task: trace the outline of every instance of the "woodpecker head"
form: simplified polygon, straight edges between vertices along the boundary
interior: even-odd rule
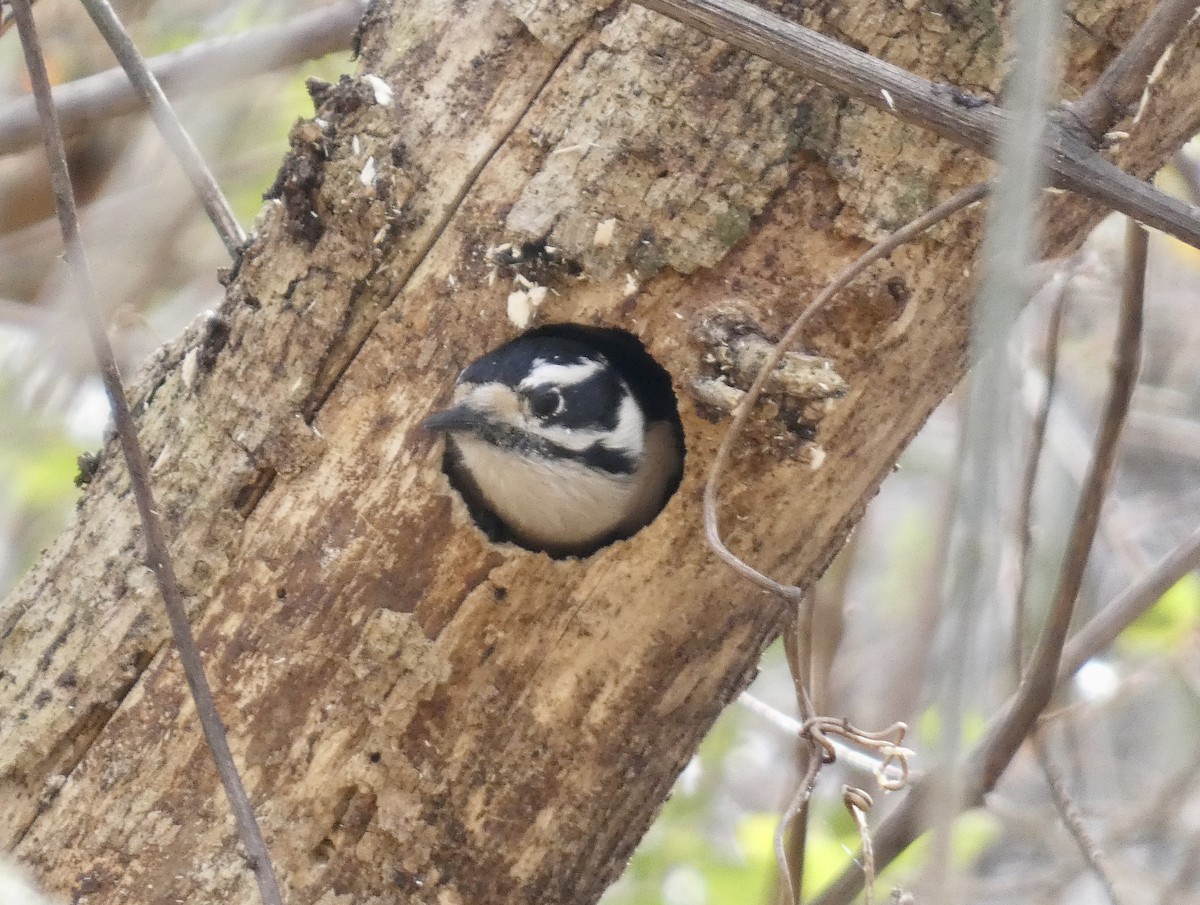
[[[492,536],[556,555],[584,555],[617,538],[629,536],[653,518],[678,483],[683,457],[682,436],[668,378],[630,335],[615,331],[561,325],[524,335],[474,361],[458,376],[452,406],[427,418],[425,427],[448,434],[446,470],[478,521]],[[621,365],[631,341],[661,376],[645,387],[645,363]],[[672,417],[661,417],[662,404],[646,394],[661,392],[664,379]]]

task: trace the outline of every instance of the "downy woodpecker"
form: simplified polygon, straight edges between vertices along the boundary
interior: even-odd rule
[[[629,537],[653,519],[680,482],[684,453],[682,429],[669,377],[631,334],[615,329],[558,323],[532,330],[472,362],[458,377],[451,406],[425,419],[425,428],[447,434],[444,469],[475,519],[493,540],[508,540],[555,557],[587,555],[615,540]]]

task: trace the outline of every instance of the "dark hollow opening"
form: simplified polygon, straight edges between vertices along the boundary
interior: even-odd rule
[[[604,533],[587,541],[562,544],[546,539],[532,540],[511,526],[496,512],[483,491],[463,464],[462,455],[452,440],[447,442],[443,460],[443,470],[464,501],[472,518],[492,542],[509,542],[536,552],[545,552],[555,558],[585,557],[612,543],[632,536],[656,517],[676,491],[682,479],[684,458],[686,454],[683,429],[670,375],[650,354],[636,335],[618,328],[588,326],[569,322],[541,326],[525,332],[488,355],[529,340],[566,340],[600,354],[621,377],[641,409],[647,425],[655,427],[656,449],[663,450],[662,439],[668,437],[667,448],[675,461],[660,491],[646,497],[641,505],[646,511],[636,522]],[[526,350],[536,350],[537,346],[525,346]],[[636,481],[640,471],[630,478]]]

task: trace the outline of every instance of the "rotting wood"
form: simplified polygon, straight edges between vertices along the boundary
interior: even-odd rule
[[[614,7],[597,20],[563,23],[545,46],[499,3],[465,0],[452,13],[434,2],[374,6],[363,32],[363,77],[314,88],[320,122],[298,124],[278,189],[224,307],[220,344],[206,321],[160,352],[134,389],[161,502],[231,741],[292,902],[591,902],[615,876],[708,725],[754,671],[758,652],[776,631],[779,605],[735,580],[703,546],[698,489],[722,427],[698,417],[688,390],[706,352],[693,327],[734,298],[768,331],[778,331],[822,283],[875,238],[981,173],[977,159],[641,9]],[[175,659],[164,652],[166,626],[140,552],[123,469],[107,451],[75,521],[0,611],[0,832],[49,887],[87,902],[254,901]],[[488,258],[489,248],[545,238],[563,269],[542,265],[540,319],[603,322],[635,331],[675,376],[690,446],[686,481],[661,518],[638,535],[580,563],[487,546],[447,490],[432,441],[415,428],[464,363],[513,333],[504,308],[514,275]],[[820,572],[907,440],[960,375],[979,217],[970,213],[895,255],[818,319],[806,349],[832,361],[851,389],[819,422],[820,468],[747,448],[726,483],[731,544],[757,565],[804,583]],[[998,86],[1003,55],[998,23],[855,1],[805,9],[806,22],[928,76],[983,92]],[[1177,53],[1120,159],[1132,172],[1150,173],[1199,121],[1197,60]],[[1087,31],[1072,32],[1070,78],[1084,86],[1152,4],[1088,3]],[[1099,212],[1069,199],[1055,201],[1052,247],[1075,241]]]

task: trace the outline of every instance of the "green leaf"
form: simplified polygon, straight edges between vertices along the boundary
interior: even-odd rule
[[[78,470],[77,459],[80,449],[64,439],[47,442],[35,452],[0,447],[0,466],[5,470],[9,501],[19,507],[26,508],[54,506],[78,494],[73,481]]]
[[[915,736],[919,741],[919,749],[936,753],[942,742],[943,725],[940,711],[936,705],[931,705],[918,717]],[[973,744],[981,738],[987,722],[981,713],[972,711],[962,715],[961,744],[968,746]]]
[[[998,818],[980,807],[962,813],[954,820],[951,830],[951,856],[954,865],[959,868],[966,868],[983,854],[1002,834],[1003,828]],[[926,833],[899,855],[877,879],[876,890],[887,890],[894,886],[904,886],[904,877],[913,876],[926,861],[932,834]]]
[[[1118,645],[1126,652],[1138,654],[1161,654],[1178,649],[1191,635],[1195,628],[1200,607],[1200,580],[1195,573],[1188,573],[1162,595],[1155,605],[1124,630],[1118,638]]]

